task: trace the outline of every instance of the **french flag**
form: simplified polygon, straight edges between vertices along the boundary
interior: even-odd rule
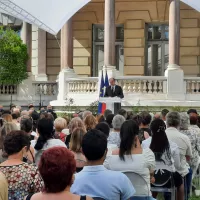
[[[100,90],[99,97],[104,97],[104,94],[106,89],[109,85],[108,74],[107,76],[107,72],[106,70],[105,82],[104,79],[103,71],[102,70],[102,75],[101,79]],[[98,108],[98,112],[99,114],[103,114],[106,109],[106,104],[104,103],[100,103],[99,101]]]

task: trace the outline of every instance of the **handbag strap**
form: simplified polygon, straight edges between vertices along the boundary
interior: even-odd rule
[[[31,200],[31,198],[33,195],[34,194],[29,194],[26,198],[26,200]]]

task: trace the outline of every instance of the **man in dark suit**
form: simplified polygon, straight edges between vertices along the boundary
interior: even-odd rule
[[[104,97],[115,97],[124,98],[124,96],[122,88],[120,86],[116,85],[115,79],[114,78],[110,78],[109,80],[110,86],[107,87],[105,92]],[[115,103],[114,106],[114,112],[116,115],[121,108],[121,103]]]

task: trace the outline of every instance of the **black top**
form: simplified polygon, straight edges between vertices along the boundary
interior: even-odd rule
[[[117,97],[124,98],[124,96],[123,91],[121,87],[117,85],[113,86],[115,87],[114,92],[111,87],[112,86],[108,86],[106,89],[106,93],[105,91],[104,97]]]
[[[26,200],[31,200],[31,197],[35,194],[29,194],[26,198]],[[86,200],[86,196],[80,196],[80,200]]]
[[[140,129],[148,133],[150,137],[151,136],[152,136],[151,130],[148,128],[142,128]]]

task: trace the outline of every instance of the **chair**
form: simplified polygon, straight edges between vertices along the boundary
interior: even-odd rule
[[[150,195],[149,192],[149,188],[148,184],[144,178],[140,175],[134,172],[123,172],[129,179],[131,182],[136,191],[136,192],[132,198],[131,196],[131,200],[137,200],[139,199],[148,200]]]
[[[152,184],[151,190],[152,192],[163,193],[171,193],[171,200],[176,200],[176,189],[174,183],[173,175],[172,173],[168,171],[167,173],[168,177],[163,182],[159,180],[156,179],[156,172],[155,175],[155,183]],[[169,188],[165,187],[166,184],[170,182],[171,184],[171,188]],[[160,170],[163,172],[165,171],[166,173],[166,170]]]

